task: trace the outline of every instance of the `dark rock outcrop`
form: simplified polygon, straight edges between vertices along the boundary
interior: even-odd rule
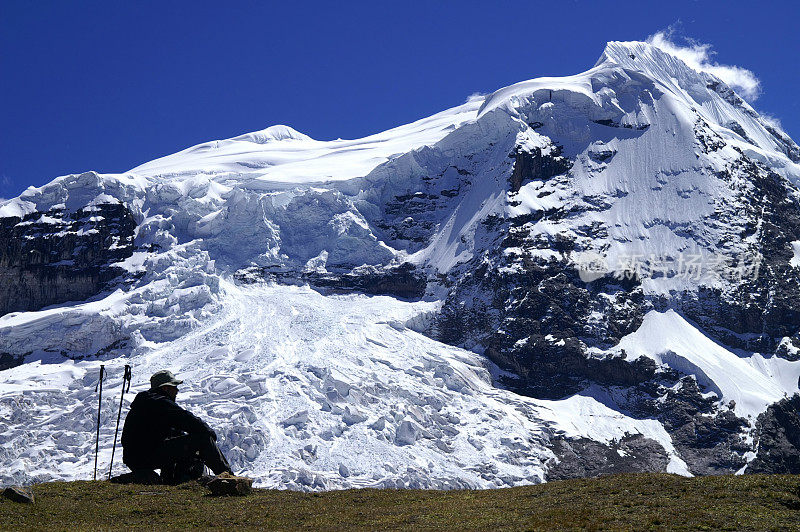
[[[756,456],[745,471],[752,474],[765,473],[800,474],[800,395],[796,394],[790,398],[786,398],[770,406],[757,420],[757,452]]]
[[[738,417],[731,410],[718,407],[715,396],[704,397],[694,377],[683,377],[677,386],[661,389],[660,393],[655,393],[651,402],[639,404],[644,409],[638,413],[643,417],[654,415],[663,425],[672,438],[674,446],[694,474],[702,475],[717,474],[728,474],[738,471],[746,462],[744,455],[750,449],[744,440],[743,433],[747,426],[746,420]]]
[[[133,254],[136,222],[127,206],[118,203],[88,206],[71,213],[59,209],[31,213],[23,217],[9,217],[0,219],[0,315],[16,311],[31,311],[62,302],[84,300],[98,293],[113,279],[126,272],[113,264]]]
[[[410,263],[403,263],[399,265],[382,267],[374,266],[362,266],[346,272],[325,272],[309,271],[298,273],[294,271],[281,268],[247,268],[236,272],[234,277],[237,281],[245,284],[262,281],[270,281],[285,284],[301,284],[308,283],[312,288],[322,289],[336,293],[357,292],[373,295],[389,295],[406,299],[419,299],[424,295],[427,284],[425,275]]]
[[[5,498],[18,503],[32,504],[36,501],[32,490],[18,486],[12,486],[4,489],[2,494]]]
[[[14,367],[20,365],[24,359],[24,356],[13,355],[6,353],[0,353],[0,371]]]
[[[218,475],[208,482],[207,487],[213,495],[219,496],[224,495],[242,496],[251,493],[252,489],[253,479],[241,476],[237,476],[227,473],[223,473]]]
[[[557,462],[551,463],[547,475],[548,481],[576,478],[596,477],[602,475],[625,473],[662,472],[666,470],[669,458],[661,445],[652,439],[637,434],[626,436],[618,441],[612,441],[607,445],[584,438],[575,439],[557,438],[551,440],[551,448],[557,457]]]
[[[511,176],[509,180],[509,192],[514,193],[518,192],[524,183],[531,180],[545,180],[568,171],[571,165],[568,159],[561,156],[561,150],[556,147],[552,147],[554,154],[543,154],[542,149],[537,147],[530,151],[517,150],[512,156],[515,160]]]

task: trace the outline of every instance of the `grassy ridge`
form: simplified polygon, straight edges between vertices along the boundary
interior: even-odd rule
[[[743,530],[800,529],[800,476],[737,476],[686,478],[663,474],[637,474],[554,482],[544,485],[507,489],[474,491],[354,490],[311,494],[261,489],[244,498],[212,497],[198,484],[190,483],[176,487],[119,485],[101,482],[48,483],[34,486],[36,505],[23,505],[0,499],[0,528],[71,529],[143,528],[148,529],[199,527],[205,528],[354,529],[492,529],[499,530],[564,529],[714,529]]]

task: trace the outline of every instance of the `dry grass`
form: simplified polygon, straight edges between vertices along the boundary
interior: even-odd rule
[[[334,530],[338,529],[549,530],[557,529],[714,530],[800,530],[800,476],[737,476],[686,478],[664,474],[639,474],[554,482],[544,485],[507,489],[472,491],[354,490],[310,494],[270,490],[255,490],[251,496],[236,498],[215,498],[195,482],[176,487],[156,486],[116,485],[105,482],[46,483],[32,487],[37,498],[35,505],[23,505],[0,499],[0,526],[4,529],[98,529],[233,528]]]

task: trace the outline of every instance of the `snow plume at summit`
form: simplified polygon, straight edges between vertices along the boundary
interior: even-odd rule
[[[713,61],[714,52],[711,45],[698,42],[692,39],[687,39],[687,45],[683,46],[674,41],[675,32],[671,27],[666,30],[660,31],[648,37],[647,42],[677,57],[696,70],[710,73],[716,76],[733,88],[738,91],[749,101],[753,101],[758,98],[762,90],[760,81],[752,71],[739,66],[719,64]]]

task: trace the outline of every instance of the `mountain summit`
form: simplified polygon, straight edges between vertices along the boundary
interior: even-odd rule
[[[721,80],[648,43],[612,41],[592,69],[573,76],[527,80],[410,124],[356,140],[317,141],[284,125],[195,146],[119,174],[84,173],[64,176],[0,205],[0,414],[4,421],[1,478],[22,481],[86,477],[92,466],[94,391],[101,362],[116,383],[126,362],[134,366],[134,389],[144,387],[150,374],[167,366],[187,382],[183,402],[209,420],[234,468],[257,479],[257,485],[309,490],[346,487],[497,487],[624,471],[667,471],[686,475],[800,471],[798,421],[800,362],[800,147]],[[101,462],[109,459],[114,428],[106,422],[101,430]],[[108,420],[116,413],[115,397],[101,405]]]

